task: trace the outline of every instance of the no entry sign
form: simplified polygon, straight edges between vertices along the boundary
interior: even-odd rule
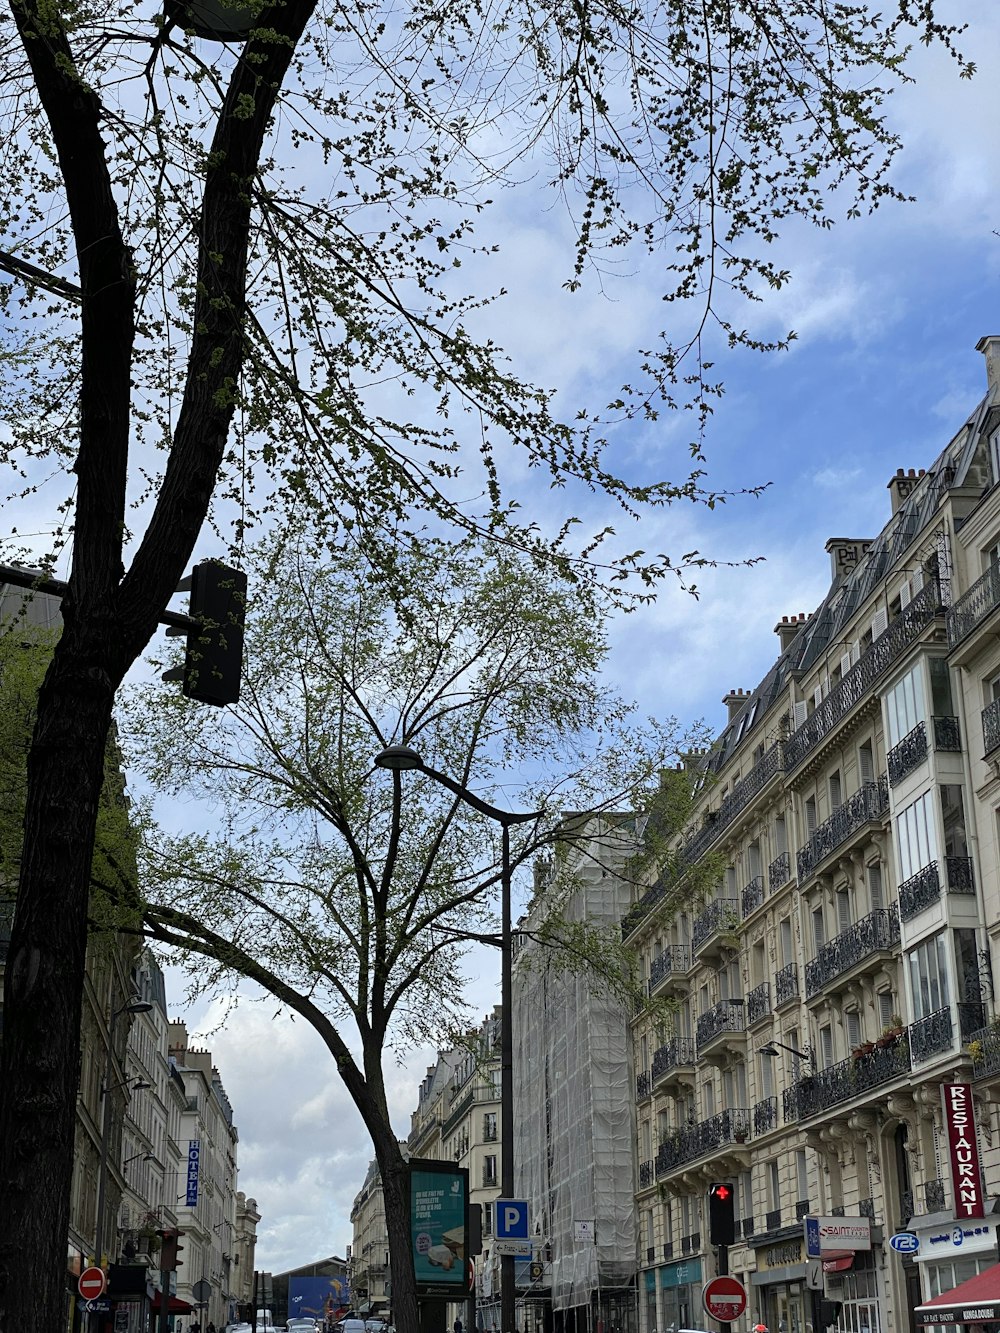
[[[747,1293],[742,1283],[733,1277],[727,1275],[714,1278],[704,1285],[702,1293],[704,1308],[711,1317],[722,1322],[730,1322],[739,1319],[747,1309]]]
[[[82,1272],[78,1280],[78,1289],[80,1296],[87,1300],[95,1300],[104,1293],[106,1286],[106,1275],[101,1268],[94,1266],[86,1269]]]

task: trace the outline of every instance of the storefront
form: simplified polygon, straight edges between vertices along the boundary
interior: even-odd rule
[[[807,1267],[803,1238],[782,1239],[755,1251],[756,1271],[751,1274],[749,1291],[751,1323],[764,1323],[772,1333],[807,1333],[811,1328],[811,1295],[806,1286]]]
[[[700,1304],[700,1288],[703,1280],[701,1259],[697,1257],[660,1267],[659,1271],[662,1323],[656,1327],[665,1330],[704,1326]]]
[[[945,1293],[997,1263],[997,1223],[991,1219],[981,1218],[958,1222],[948,1214],[938,1214],[927,1218],[914,1217],[909,1226],[920,1242],[915,1258],[920,1273],[922,1298],[925,1302]]]

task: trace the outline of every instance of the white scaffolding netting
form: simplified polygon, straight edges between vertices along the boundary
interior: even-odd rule
[[[567,969],[556,966],[546,950],[528,941],[518,953],[514,982],[513,1027],[516,1053],[514,1061],[515,1171],[518,1197],[528,1199],[535,1238],[551,1243],[551,1298],[554,1311],[587,1305],[601,1288],[622,1288],[633,1284],[636,1267],[633,1179],[634,1120],[627,1016],[621,1004],[603,993],[592,974],[583,966]],[[579,884],[564,915],[585,918],[610,934],[619,932],[621,916],[629,904],[628,886],[591,860],[578,867]],[[586,1234],[586,1223],[592,1224],[591,1239]]]

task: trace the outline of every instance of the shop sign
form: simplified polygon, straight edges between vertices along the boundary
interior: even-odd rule
[[[702,1276],[701,1263],[700,1258],[674,1263],[660,1269],[660,1282],[661,1288],[672,1288],[701,1282]]]
[[[927,1237],[924,1243],[928,1250],[940,1253],[961,1248],[968,1252],[990,1249],[994,1243],[994,1234],[992,1225],[983,1225],[967,1226],[957,1225],[953,1227],[948,1227]]]
[[[872,1249],[870,1219],[864,1216],[848,1217],[830,1216],[804,1218],[804,1233],[807,1257],[818,1257],[831,1251],[868,1251]]]
[[[187,1166],[186,1195],[186,1207],[197,1207],[200,1164],[200,1140],[189,1140],[189,1148]]]
[[[984,1204],[974,1114],[971,1084],[943,1084],[944,1119],[948,1142],[957,1218],[984,1217]]]
[[[895,1251],[906,1254],[915,1252],[919,1249],[920,1243],[918,1236],[911,1232],[899,1232],[892,1235],[889,1239],[889,1245]]]
[[[780,1268],[801,1263],[803,1259],[803,1241],[799,1239],[779,1243],[756,1251],[757,1265],[758,1269],[771,1269]]]

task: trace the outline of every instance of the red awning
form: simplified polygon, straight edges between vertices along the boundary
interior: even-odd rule
[[[995,1264],[978,1275],[963,1282],[949,1292],[943,1293],[915,1309],[918,1325],[940,1324],[976,1324],[1000,1322],[1000,1264]]]
[[[191,1313],[195,1307],[178,1297],[171,1295],[169,1298],[168,1313],[173,1314],[184,1314]],[[160,1311],[161,1299],[160,1301],[161,1293],[157,1291],[150,1305],[151,1311],[156,1312]]]

